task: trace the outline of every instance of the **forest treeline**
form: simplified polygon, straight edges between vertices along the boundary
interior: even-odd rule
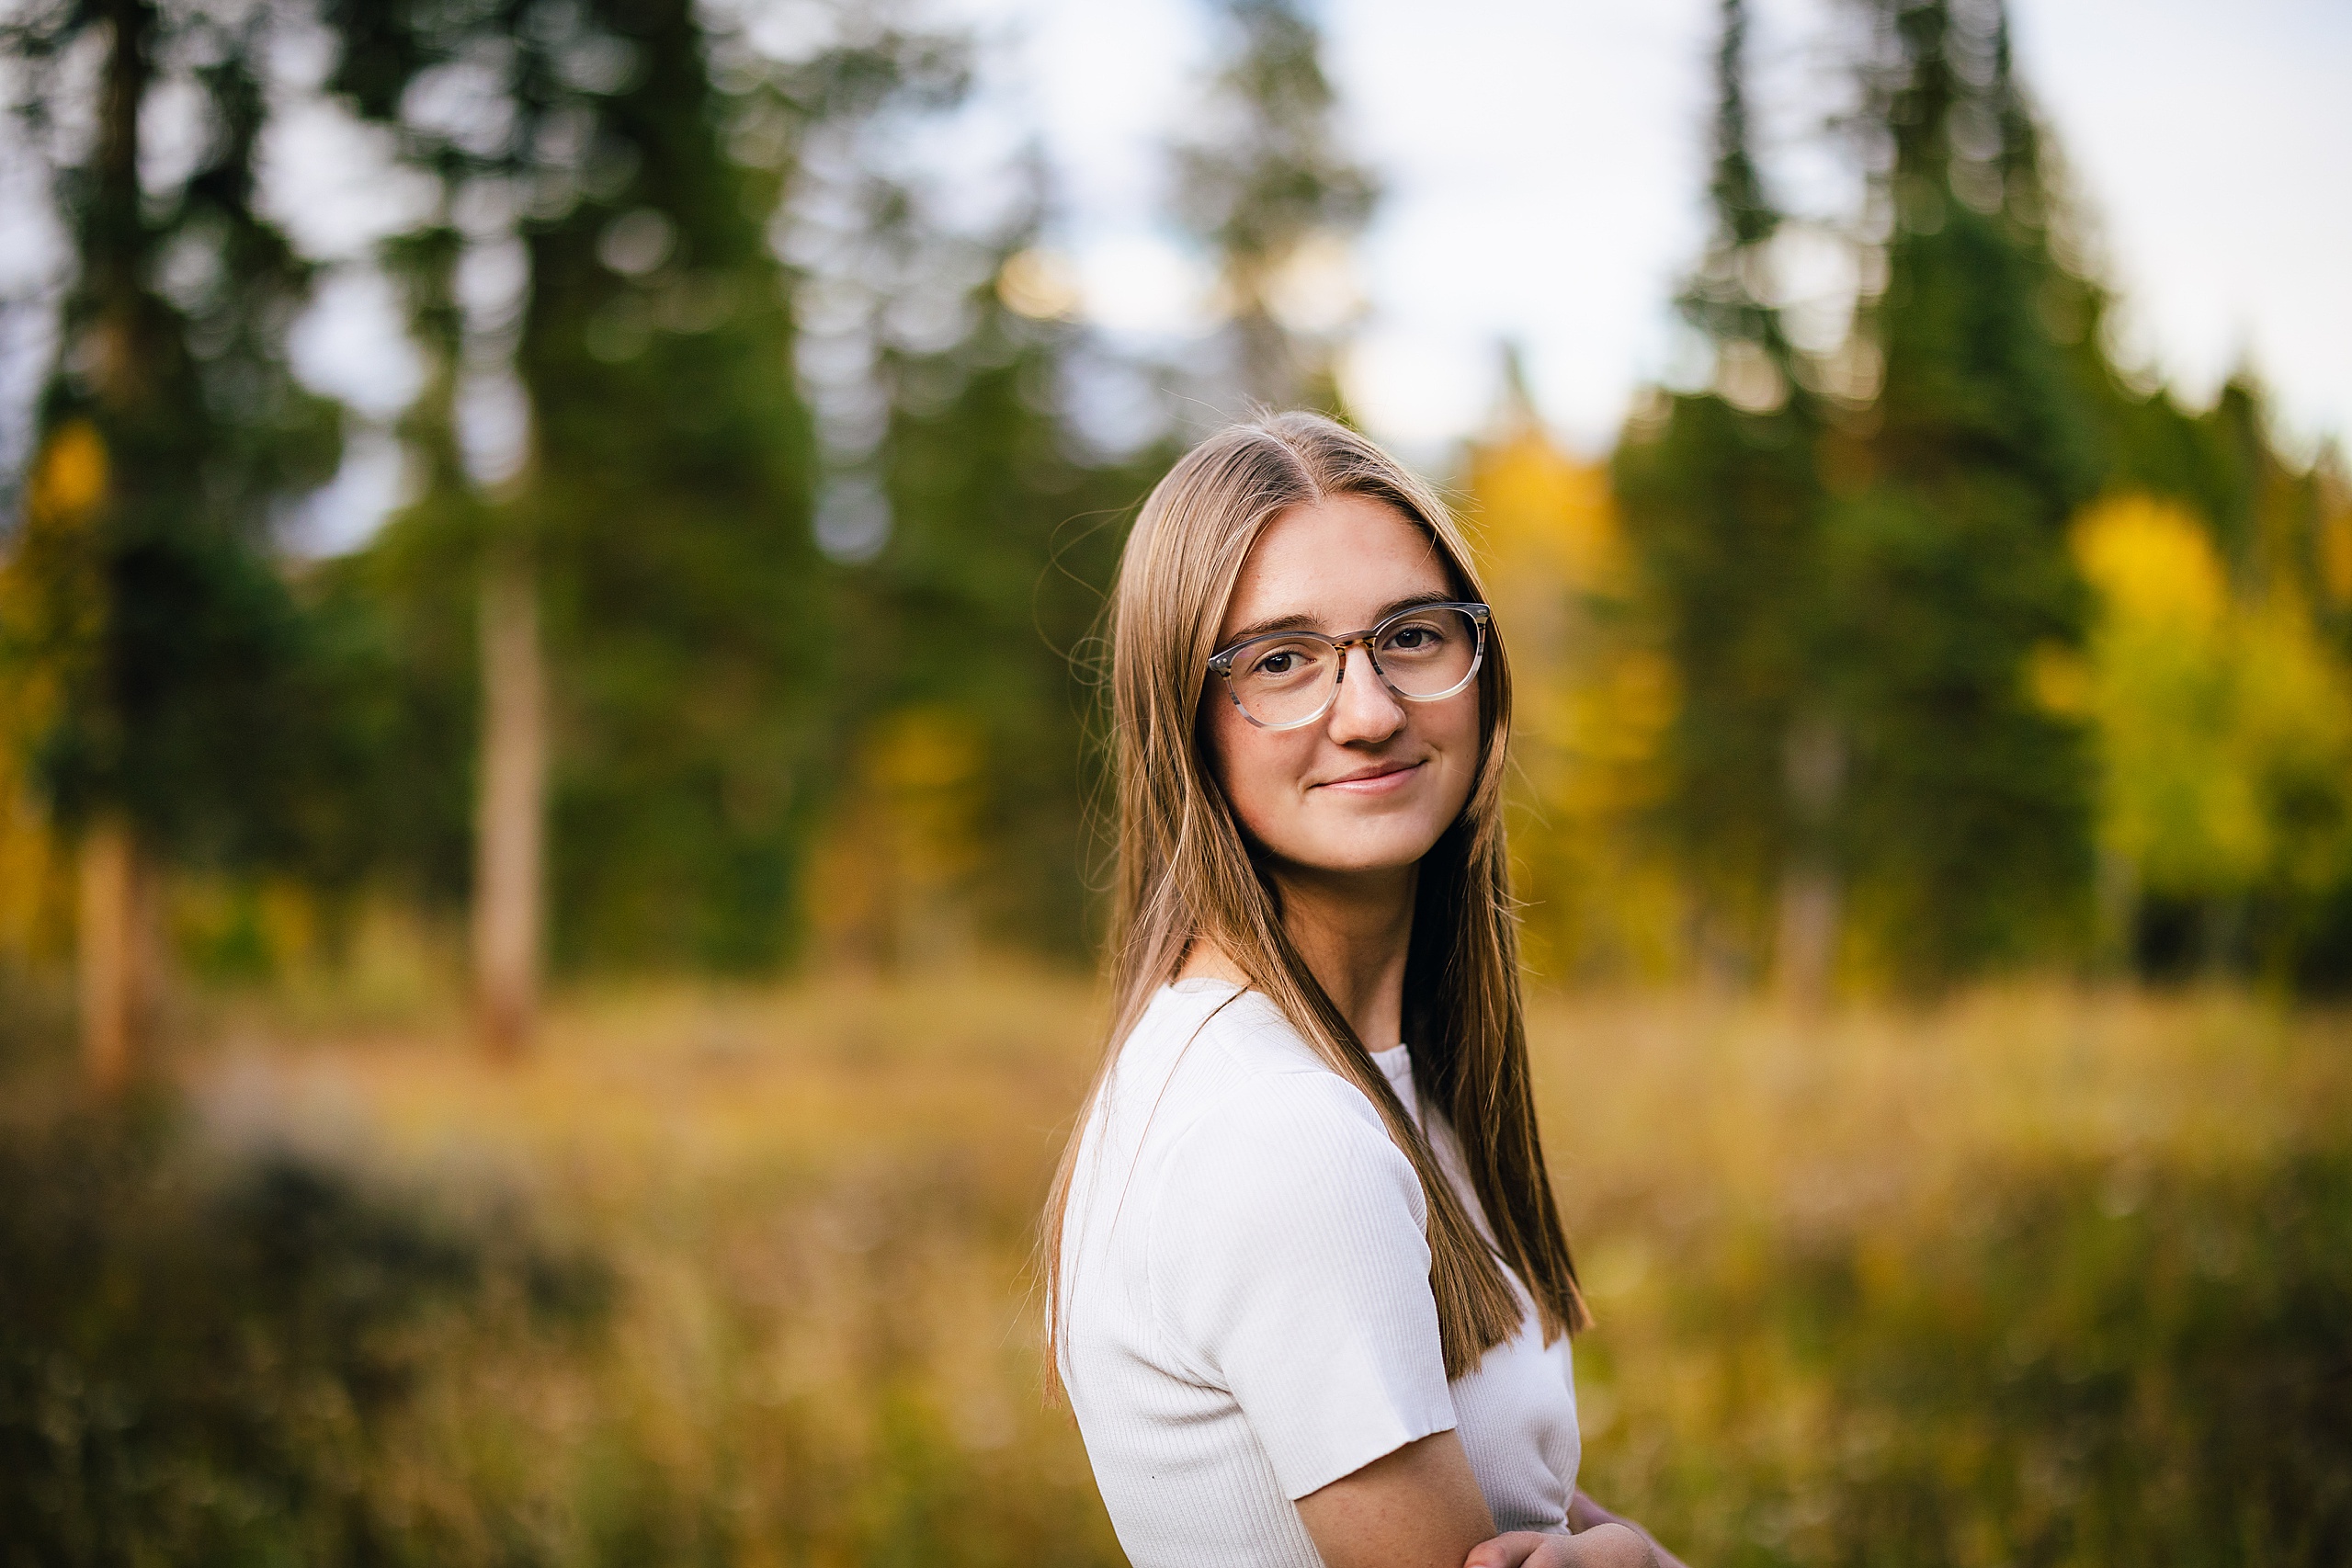
[[[1223,328],[1182,362],[1141,361],[1090,328],[1051,237],[1051,171],[1017,153],[982,179],[922,161],[972,92],[976,43],[870,0],[791,9],[670,0],[53,0],[19,8],[6,31],[20,146],[42,165],[68,255],[56,289],[9,304],[56,343],[12,494],[0,573],[0,947],[20,972],[79,961],[85,1030],[104,1075],[150,1028],[163,956],[222,977],[336,966],[388,912],[470,943],[493,1039],[522,1038],[540,973],[932,967],[1004,949],[1083,959],[1096,937],[1096,618],[1126,520],[1200,409],[1306,403],[1346,413],[1336,368],[1355,315],[1331,279],[1381,193],[1339,140],[1312,16],[1293,0],[1213,0],[1221,58],[1170,164],[1173,216],[1215,263]],[[1562,451],[1520,391],[1448,479],[1483,541],[1523,696],[1518,850],[1533,961],[1553,979],[1716,976],[1812,998],[2031,965],[2158,975],[2221,972],[2318,989],[2352,969],[2352,505],[2338,460],[2283,452],[2250,377],[2198,412],[2118,366],[2079,202],[2014,70],[1998,0],[1860,0],[1841,21],[1855,90],[1832,135],[1868,194],[1835,220],[1779,210],[1750,122],[1744,6],[1723,0],[1710,191],[1716,229],[1679,301],[1712,376],[1642,398],[1605,461]],[[327,273],[270,213],[264,155],[284,116],[324,101],[381,136],[422,214],[361,261],[394,285],[424,374],[397,426],[408,493],[371,540],[325,560],[291,550],[288,519],[335,472],[357,416],[292,374],[288,335]],[[1846,258],[1858,303],[1828,327],[1788,282],[1804,246]]]

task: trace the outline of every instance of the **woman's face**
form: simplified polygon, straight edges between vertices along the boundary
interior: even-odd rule
[[[1460,813],[1477,772],[1480,735],[1478,683],[1435,701],[1403,701],[1384,684],[1361,646],[1348,648],[1336,701],[1322,718],[1292,730],[1256,727],[1233,705],[1221,679],[1212,676],[1205,697],[1210,759],[1244,827],[1263,848],[1295,869],[1346,875],[1397,870],[1415,864]],[[1391,506],[1364,496],[1342,495],[1292,507],[1264,529],[1246,560],[1219,631],[1220,650],[1263,631],[1304,630],[1337,637],[1367,630],[1415,601],[1454,599],[1457,592],[1431,538]]]

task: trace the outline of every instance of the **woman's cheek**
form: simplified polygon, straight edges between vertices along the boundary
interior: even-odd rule
[[[1474,684],[1465,701],[1459,702],[1458,710],[1443,716],[1449,722],[1444,747],[1453,761],[1458,797],[1448,815],[1449,822],[1468,803],[1479,769],[1482,747],[1479,693]]]
[[[1214,712],[1210,727],[1211,758],[1219,781],[1244,830],[1263,844],[1271,833],[1278,835],[1278,827],[1268,819],[1268,809],[1275,793],[1267,788],[1268,749],[1264,744],[1267,739],[1227,704]]]

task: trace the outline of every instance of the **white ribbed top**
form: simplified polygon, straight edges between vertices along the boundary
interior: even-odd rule
[[[1062,1373],[1109,1516],[1135,1568],[1321,1568],[1291,1502],[1418,1437],[1456,1427],[1499,1529],[1563,1528],[1580,1453],[1569,1341],[1544,1346],[1525,1289],[1523,1329],[1449,1386],[1429,1286],[1425,1200],[1410,1164],[1389,1139],[1369,1099],[1322,1063],[1267,998],[1204,979],[1163,988],[1126,1041],[1082,1138],[1061,1256],[1066,1317]],[[1375,1054],[1483,1229],[1449,1129],[1423,1116],[1403,1046]]]

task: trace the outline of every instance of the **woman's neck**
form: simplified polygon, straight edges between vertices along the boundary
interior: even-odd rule
[[[1337,875],[1286,866],[1276,870],[1285,927],[1312,974],[1368,1050],[1381,1050],[1401,1043],[1403,993],[1417,878],[1417,865],[1389,872]],[[1244,971],[1211,942],[1197,942],[1182,969],[1181,978],[1214,978],[1245,985]]]

